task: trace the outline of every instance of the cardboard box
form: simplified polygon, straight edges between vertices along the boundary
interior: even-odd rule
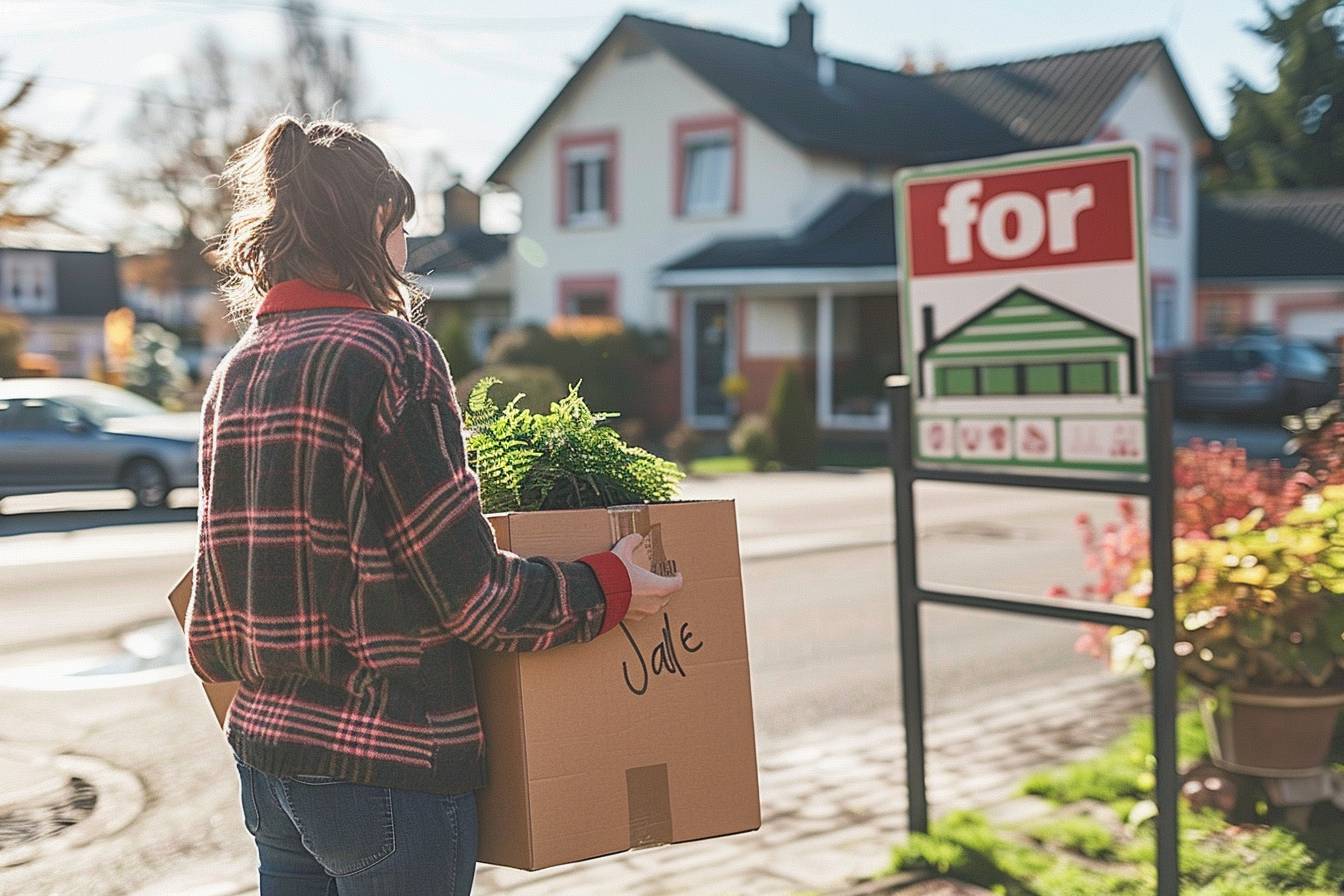
[[[474,653],[476,685],[485,730],[489,783],[478,795],[481,862],[533,870],[631,849],[750,831],[761,824],[740,562],[734,504],[730,501],[705,501],[586,510],[507,514],[490,517],[500,546],[519,554],[568,560],[603,550],[630,531],[645,534],[645,564],[658,573],[682,572],[685,584],[661,616],[623,625],[590,643],[522,654]]]
[[[201,682],[203,688],[219,724],[222,729],[230,705],[237,689],[237,684],[232,682],[220,683]],[[184,576],[169,594],[169,601],[180,626],[185,627],[185,617],[191,597],[193,570],[189,569]]]
[[[682,572],[685,585],[659,617],[627,623],[592,642],[533,653],[473,653],[475,683],[484,727],[489,783],[478,794],[481,862],[533,870],[631,849],[746,832],[760,827],[758,779],[735,505],[731,501],[703,501],[582,510],[490,515],[500,547],[522,555],[570,560],[609,548],[618,538],[635,531],[645,535],[643,564],[660,573]],[[205,684],[206,692],[222,726],[235,684]],[[190,594],[190,573],[169,597],[181,624]]]

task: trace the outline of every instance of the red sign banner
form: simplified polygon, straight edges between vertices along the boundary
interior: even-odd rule
[[[907,191],[904,227],[911,233],[938,234],[942,237],[911,241],[910,275],[917,276],[980,272],[1027,267],[1048,267],[1135,259],[1133,173],[1130,157],[1065,165],[1056,164],[1037,170],[987,171],[965,176],[912,183]]]

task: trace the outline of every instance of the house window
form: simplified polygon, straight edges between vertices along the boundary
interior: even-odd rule
[[[1058,395],[1064,393],[1063,380],[1063,366],[1058,364],[1032,364],[1025,367],[1024,385],[1026,394],[1031,395]]]
[[[562,316],[615,316],[617,304],[617,282],[615,277],[603,276],[599,277],[568,278],[560,280],[558,313]]]
[[[740,124],[735,116],[678,121],[675,130],[677,169],[674,202],[677,215],[690,217],[723,215],[737,212],[739,203],[740,149]]]
[[[1113,365],[1109,362],[1078,362],[1065,365],[1065,373],[1068,394],[1106,394],[1111,392],[1114,379],[1112,372]]]
[[[8,252],[0,256],[0,306],[13,312],[33,314],[51,314],[57,311],[57,299],[55,281],[55,258],[49,254]]]
[[[559,225],[564,226],[600,226],[614,223],[617,217],[616,186],[617,143],[614,131],[598,134],[562,137],[560,141],[559,175]]]
[[[981,393],[987,395],[1011,395],[1019,393],[1016,366],[988,366],[981,369]]]
[[[977,394],[977,372],[975,367],[946,367],[937,369],[937,376],[939,380],[937,386],[939,394],[945,396],[969,396]]]
[[[1179,179],[1178,174],[1178,151],[1176,145],[1158,142],[1153,146],[1153,163],[1152,220],[1154,227],[1169,232],[1175,231],[1177,224]]]
[[[1176,338],[1177,298],[1177,285],[1174,277],[1166,274],[1154,274],[1151,283],[1152,321],[1152,336],[1154,349],[1160,351],[1172,348]]]

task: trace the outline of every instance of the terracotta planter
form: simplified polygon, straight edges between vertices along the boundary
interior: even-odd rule
[[[1321,774],[1326,761],[1339,714],[1344,705],[1344,690],[1303,689],[1236,691],[1230,693],[1227,705],[1223,707],[1221,698],[1208,691],[1201,696],[1200,706],[1214,764],[1229,771],[1262,777],[1304,777]]]

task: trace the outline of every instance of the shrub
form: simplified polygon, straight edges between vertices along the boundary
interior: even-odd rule
[[[486,366],[507,365],[541,366],[553,369],[565,383],[583,383],[585,394],[594,406],[606,408],[627,418],[651,419],[656,416],[649,388],[655,369],[667,358],[667,340],[663,336],[625,327],[615,318],[562,318],[549,327],[530,325],[500,332],[484,358]]]
[[[703,439],[699,431],[686,422],[681,420],[664,438],[664,443],[671,458],[684,470],[689,470],[692,463],[699,455],[703,443]]]
[[[683,475],[676,465],[623,442],[616,431],[603,423],[613,415],[592,412],[574,387],[545,413],[535,413],[520,406],[517,397],[501,408],[488,393],[499,381],[486,376],[471,389],[464,418],[468,461],[480,479],[482,509],[488,512],[565,509],[672,500]]]
[[[499,365],[484,367],[455,381],[459,402],[464,407],[468,406],[470,396],[477,384],[489,378],[501,384],[510,396],[521,396],[518,400],[520,407],[538,413],[546,412],[552,404],[563,398],[568,392],[567,386],[555,371],[546,367],[522,365]]]
[[[750,462],[754,471],[761,472],[778,466],[777,446],[772,428],[768,419],[758,414],[752,414],[744,417],[738,422],[729,437],[730,446],[733,452],[747,458]]]
[[[795,469],[811,469],[816,468],[818,435],[814,404],[808,394],[799,371],[791,365],[782,371],[774,384],[768,407],[770,426],[773,433],[779,460],[784,466]]]
[[[0,378],[17,376],[20,372],[20,356],[23,350],[25,331],[23,321],[15,315],[0,314]]]
[[[441,317],[435,326],[433,334],[445,356],[451,372],[456,376],[465,376],[473,371],[479,366],[472,346],[468,323],[463,313],[456,309],[449,309]]]

